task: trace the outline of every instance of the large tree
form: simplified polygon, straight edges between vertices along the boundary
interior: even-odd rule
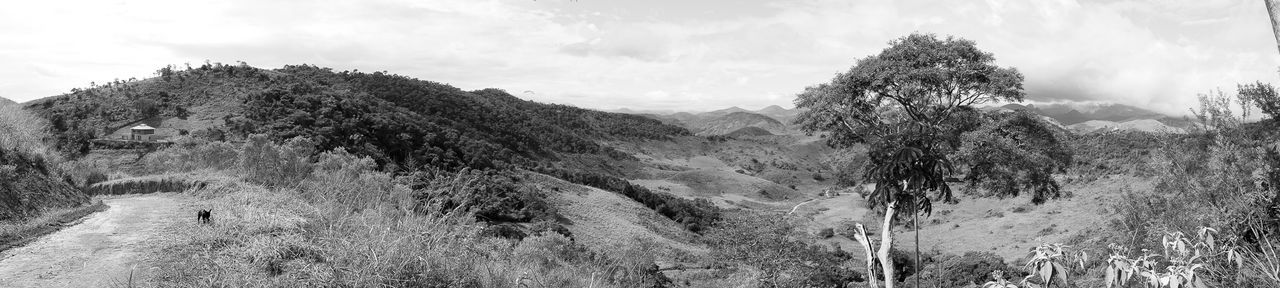
[[[959,123],[972,123],[973,105],[997,101],[1021,101],[1025,96],[1022,85],[1023,77],[1016,69],[997,66],[992,54],[978,49],[972,41],[952,37],[942,38],[929,34],[913,34],[888,43],[889,47],[879,53],[860,60],[848,71],[837,75],[831,82],[806,88],[795,100],[797,107],[809,108],[795,120],[808,132],[830,131],[829,143],[836,147],[848,147],[860,143],[868,145],[869,162],[864,177],[877,185],[870,197],[873,207],[884,207],[885,216],[878,250],[864,235],[858,239],[869,251],[877,250],[875,258],[889,259],[893,220],[899,216],[927,214],[931,212],[931,201],[926,193],[933,190],[941,201],[953,201],[950,189],[945,180],[952,172],[948,155],[958,149]],[[893,287],[893,269],[891,261],[880,261],[886,287]]]
[[[970,189],[983,188],[996,196],[1005,197],[1017,196],[1024,190],[1032,193],[1032,203],[1040,204],[1047,200],[1060,197],[1060,185],[1052,178],[1052,174],[1063,171],[1072,161],[1073,156],[1070,150],[1061,140],[1065,135],[1060,131],[1056,131],[1036,115],[1025,111],[988,114],[989,121],[973,131],[965,132],[962,136],[962,146],[952,157],[968,165],[965,177]]]

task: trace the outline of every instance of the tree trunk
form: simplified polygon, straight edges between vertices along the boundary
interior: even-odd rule
[[[874,265],[876,257],[872,250],[877,250],[870,241],[866,234],[865,226],[860,223],[855,223],[856,234],[854,235],[856,240],[863,246],[863,250],[866,256],[866,261],[867,279],[870,287],[878,287],[877,282],[874,277],[875,269],[875,265]]]
[[[915,266],[914,264],[915,271],[914,275],[916,276],[916,287],[923,287],[920,283],[921,276],[919,272],[922,264],[919,252],[919,231],[918,212],[913,212],[913,228],[915,235],[915,243],[914,247],[915,259]],[[913,203],[912,211],[918,211],[919,207],[913,206],[919,204]],[[938,277],[942,277],[939,274]]]
[[[1269,13],[1274,35],[1277,41],[1277,48],[1280,49],[1280,0],[1265,0],[1265,4],[1267,9]]]
[[[855,223],[856,232],[855,239],[862,245],[867,256],[867,262],[866,264],[868,273],[867,278],[871,287],[878,287],[874,275],[874,259],[880,259],[881,266],[885,288],[893,288],[896,282],[894,276],[894,265],[891,258],[890,251],[892,244],[892,237],[891,232],[893,216],[896,209],[897,201],[888,203],[886,207],[886,213],[881,233],[881,241],[878,249],[872,244],[866,234],[864,226],[859,223]],[[871,252],[877,250],[875,254]]]
[[[881,242],[879,248],[878,255],[881,260],[881,265],[884,277],[885,284],[885,288],[893,288],[896,283],[894,275],[894,265],[890,254],[892,243],[892,222],[898,201],[888,202],[886,207],[883,225],[881,230]]]

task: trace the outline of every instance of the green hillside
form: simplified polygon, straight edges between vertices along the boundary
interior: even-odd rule
[[[29,109],[50,120],[60,150],[73,157],[89,152],[88,141],[145,119],[184,127],[169,127],[196,138],[218,141],[239,141],[259,133],[278,143],[301,136],[313,142],[316,153],[341,147],[353,154],[372,158],[384,171],[395,172],[442,169],[447,170],[475,169],[488,170],[528,169],[619,193],[695,231],[717,220],[719,213],[709,202],[688,200],[630,185],[620,178],[638,169],[634,157],[600,143],[614,141],[663,140],[692,135],[685,129],[641,116],[603,112],[523,100],[495,88],[468,92],[445,84],[379,72],[334,71],[316,66],[300,65],[267,70],[241,65],[210,64],[178,71],[169,66],[158,71],[155,78],[114,82],[28,103]]]
[[[46,125],[43,120],[31,115],[10,102],[6,103],[0,102],[0,222],[12,220],[23,220],[37,215],[43,210],[51,208],[64,208],[77,206],[88,203],[88,197],[73,187],[56,167],[59,157],[44,144]]]
[[[242,65],[208,64],[179,71],[169,66],[156,72],[157,77],[141,80],[117,81],[31,102],[28,107],[50,121],[57,136],[59,149],[73,154],[87,152],[85,140],[105,134],[127,123],[154,117],[217,119],[221,126],[195,127],[187,132],[204,137],[241,139],[250,134],[265,133],[279,140],[302,136],[314,139],[322,150],[345,146],[358,154],[370,156],[383,165],[487,168],[532,165],[539,162],[556,162],[565,154],[593,155],[626,160],[626,155],[596,143],[603,140],[658,139],[689,135],[687,130],[640,116],[601,112],[562,105],[545,104],[522,100],[498,89],[466,91],[444,84],[380,72],[372,73],[349,71],[338,72],[316,66],[300,65],[268,70]]]

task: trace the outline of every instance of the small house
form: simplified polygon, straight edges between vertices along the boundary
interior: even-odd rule
[[[140,125],[130,128],[130,139],[137,141],[150,141],[155,133],[155,128],[149,126],[145,124],[140,124]]]

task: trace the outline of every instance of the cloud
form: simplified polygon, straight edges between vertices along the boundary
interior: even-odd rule
[[[245,61],[260,68],[305,63],[345,70],[386,71],[472,89],[492,87],[537,93],[516,93],[527,99],[597,108],[707,110],[733,106],[753,108],[777,104],[785,106],[806,86],[827,81],[862,58],[882,50],[890,40],[918,31],[974,39],[980,48],[994,53],[1000,65],[1016,67],[1026,75],[1028,96],[1035,101],[1113,101],[1178,114],[1194,104],[1196,94],[1258,80],[1274,82],[1279,59],[1262,4],[1226,0],[1204,1],[933,1],[911,0],[700,1],[694,4],[672,0],[636,2],[588,1],[443,1],[383,0],[352,2],[272,1],[266,2],[242,0],[181,2],[147,0],[122,2],[91,1],[79,2],[29,1],[0,12],[0,62],[19,68],[0,70],[0,93],[23,101],[52,95],[96,81],[145,76],[168,64]]]

